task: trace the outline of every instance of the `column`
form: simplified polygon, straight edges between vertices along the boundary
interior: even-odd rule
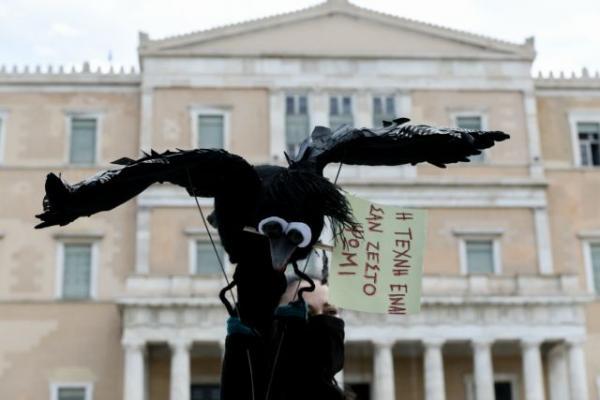
[[[544,178],[544,173],[543,166],[541,160],[541,155],[540,136],[538,122],[536,97],[533,89],[523,91],[524,105],[526,119],[528,140],[530,171],[530,176],[533,178]]]
[[[424,347],[424,369],[425,393],[425,400],[445,400],[445,387],[442,350],[443,340],[439,339],[429,339],[423,341]]]
[[[522,353],[522,359],[525,393],[525,399],[528,400],[545,400],[542,363],[540,350],[541,340],[533,339],[524,339],[521,341]]]
[[[140,146],[142,150],[149,152],[152,145],[152,137],[153,105],[153,88],[149,87],[143,86],[141,94],[140,123]]]
[[[355,103],[354,108],[354,124],[355,128],[368,127],[366,128],[373,127],[372,93],[361,91],[354,96]]]
[[[329,98],[327,93],[321,90],[314,90],[309,93],[308,104],[309,102],[309,114],[311,130],[316,126],[324,126],[329,127]]]
[[[568,370],[565,346],[561,344],[553,347],[548,353],[548,378],[549,392],[548,396],[550,400],[570,400],[569,391]]]
[[[144,400],[145,386],[145,365],[144,360],[145,344],[142,342],[124,341],[123,345],[125,353],[124,366],[124,389],[123,400]]]
[[[474,354],[474,375],[475,397],[478,400],[495,400],[494,383],[491,349],[491,341],[484,339],[474,339],[472,343]]]
[[[270,153],[272,161],[284,160],[283,152],[286,148],[285,127],[285,93],[279,89],[271,89],[269,96],[269,112],[270,124],[269,128],[270,140]]]
[[[548,209],[545,207],[537,207],[533,208],[538,259],[538,269],[541,274],[553,274],[553,263],[551,243],[550,230],[548,214]]]
[[[571,399],[572,400],[588,400],[587,374],[585,357],[583,351],[583,347],[584,339],[567,339],[567,345],[568,363]]]
[[[144,206],[140,206],[138,201],[136,223],[136,257],[135,272],[138,274],[147,274],[149,271],[150,238],[150,208]]]
[[[169,342],[172,354],[171,359],[170,390],[170,400],[190,400],[190,358],[189,351],[191,346],[191,342],[183,339],[176,339]]]
[[[392,348],[394,341],[392,340],[379,340],[374,342],[374,361],[373,372],[374,376],[373,383],[373,398],[379,400],[395,400],[395,395],[394,370]]]

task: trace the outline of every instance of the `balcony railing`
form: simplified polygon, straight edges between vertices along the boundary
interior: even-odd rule
[[[581,288],[577,275],[518,275],[514,276],[480,275],[454,276],[448,275],[426,275],[423,279],[423,288],[422,292],[424,298],[457,297],[507,297],[520,298],[585,296],[586,292]],[[225,284],[224,278],[210,278],[199,276],[166,276],[137,275],[127,278],[125,297],[165,297],[172,298],[192,297],[215,298],[219,291]]]

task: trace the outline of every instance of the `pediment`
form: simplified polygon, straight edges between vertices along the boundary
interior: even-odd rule
[[[360,8],[343,1],[331,1],[324,4],[293,13],[182,36],[155,41],[144,41],[140,47],[140,55],[207,56],[310,57],[403,58],[447,58],[533,58],[533,44],[517,45],[391,16]]]

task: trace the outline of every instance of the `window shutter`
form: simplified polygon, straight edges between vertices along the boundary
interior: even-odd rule
[[[97,130],[97,120],[94,118],[71,118],[71,125],[70,152],[70,162],[74,164],[94,164],[96,160]]]
[[[493,241],[466,241],[467,269],[469,273],[494,273],[494,266]]]
[[[85,400],[85,388],[59,388],[58,391],[58,400]]]
[[[196,264],[195,268],[196,274],[205,275],[212,275],[221,273],[220,265],[212,245],[210,242],[196,241]],[[220,244],[216,244],[217,249],[220,258],[222,262],[225,262],[225,254],[224,249]]]
[[[198,147],[203,148],[213,148],[222,149],[224,145],[224,117],[221,115],[198,115]]]
[[[92,244],[64,244],[63,286],[63,298],[68,299],[85,299],[90,298],[91,278]]]
[[[590,245],[591,258],[592,268],[592,272],[594,283],[594,287],[597,294],[600,294],[600,243]]]

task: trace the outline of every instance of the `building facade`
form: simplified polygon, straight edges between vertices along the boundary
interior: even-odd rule
[[[344,0],[331,0],[308,9],[156,41],[140,33],[140,71],[53,71],[0,69],[0,399],[105,400],[217,399],[226,314],[215,295],[224,284],[193,199],[180,188],[159,184],[117,209],[63,227],[34,231],[47,171],[60,172],[69,183],[79,181],[124,156],[136,158],[140,150],[206,147],[222,147],[255,163],[284,163],[283,151],[292,151],[315,125],[373,126],[392,116],[407,116],[417,123],[502,130],[511,134],[511,139],[462,164],[442,170],[427,164],[394,168],[345,166],[338,181],[346,190],[382,203],[428,209],[428,226],[421,314],[403,317],[341,311],[347,325],[346,364],[340,379],[362,399],[600,400],[600,77],[584,72],[576,77],[531,77],[531,66],[535,56],[534,39],[515,44],[362,9]],[[213,200],[201,198],[201,207],[210,212]]]

